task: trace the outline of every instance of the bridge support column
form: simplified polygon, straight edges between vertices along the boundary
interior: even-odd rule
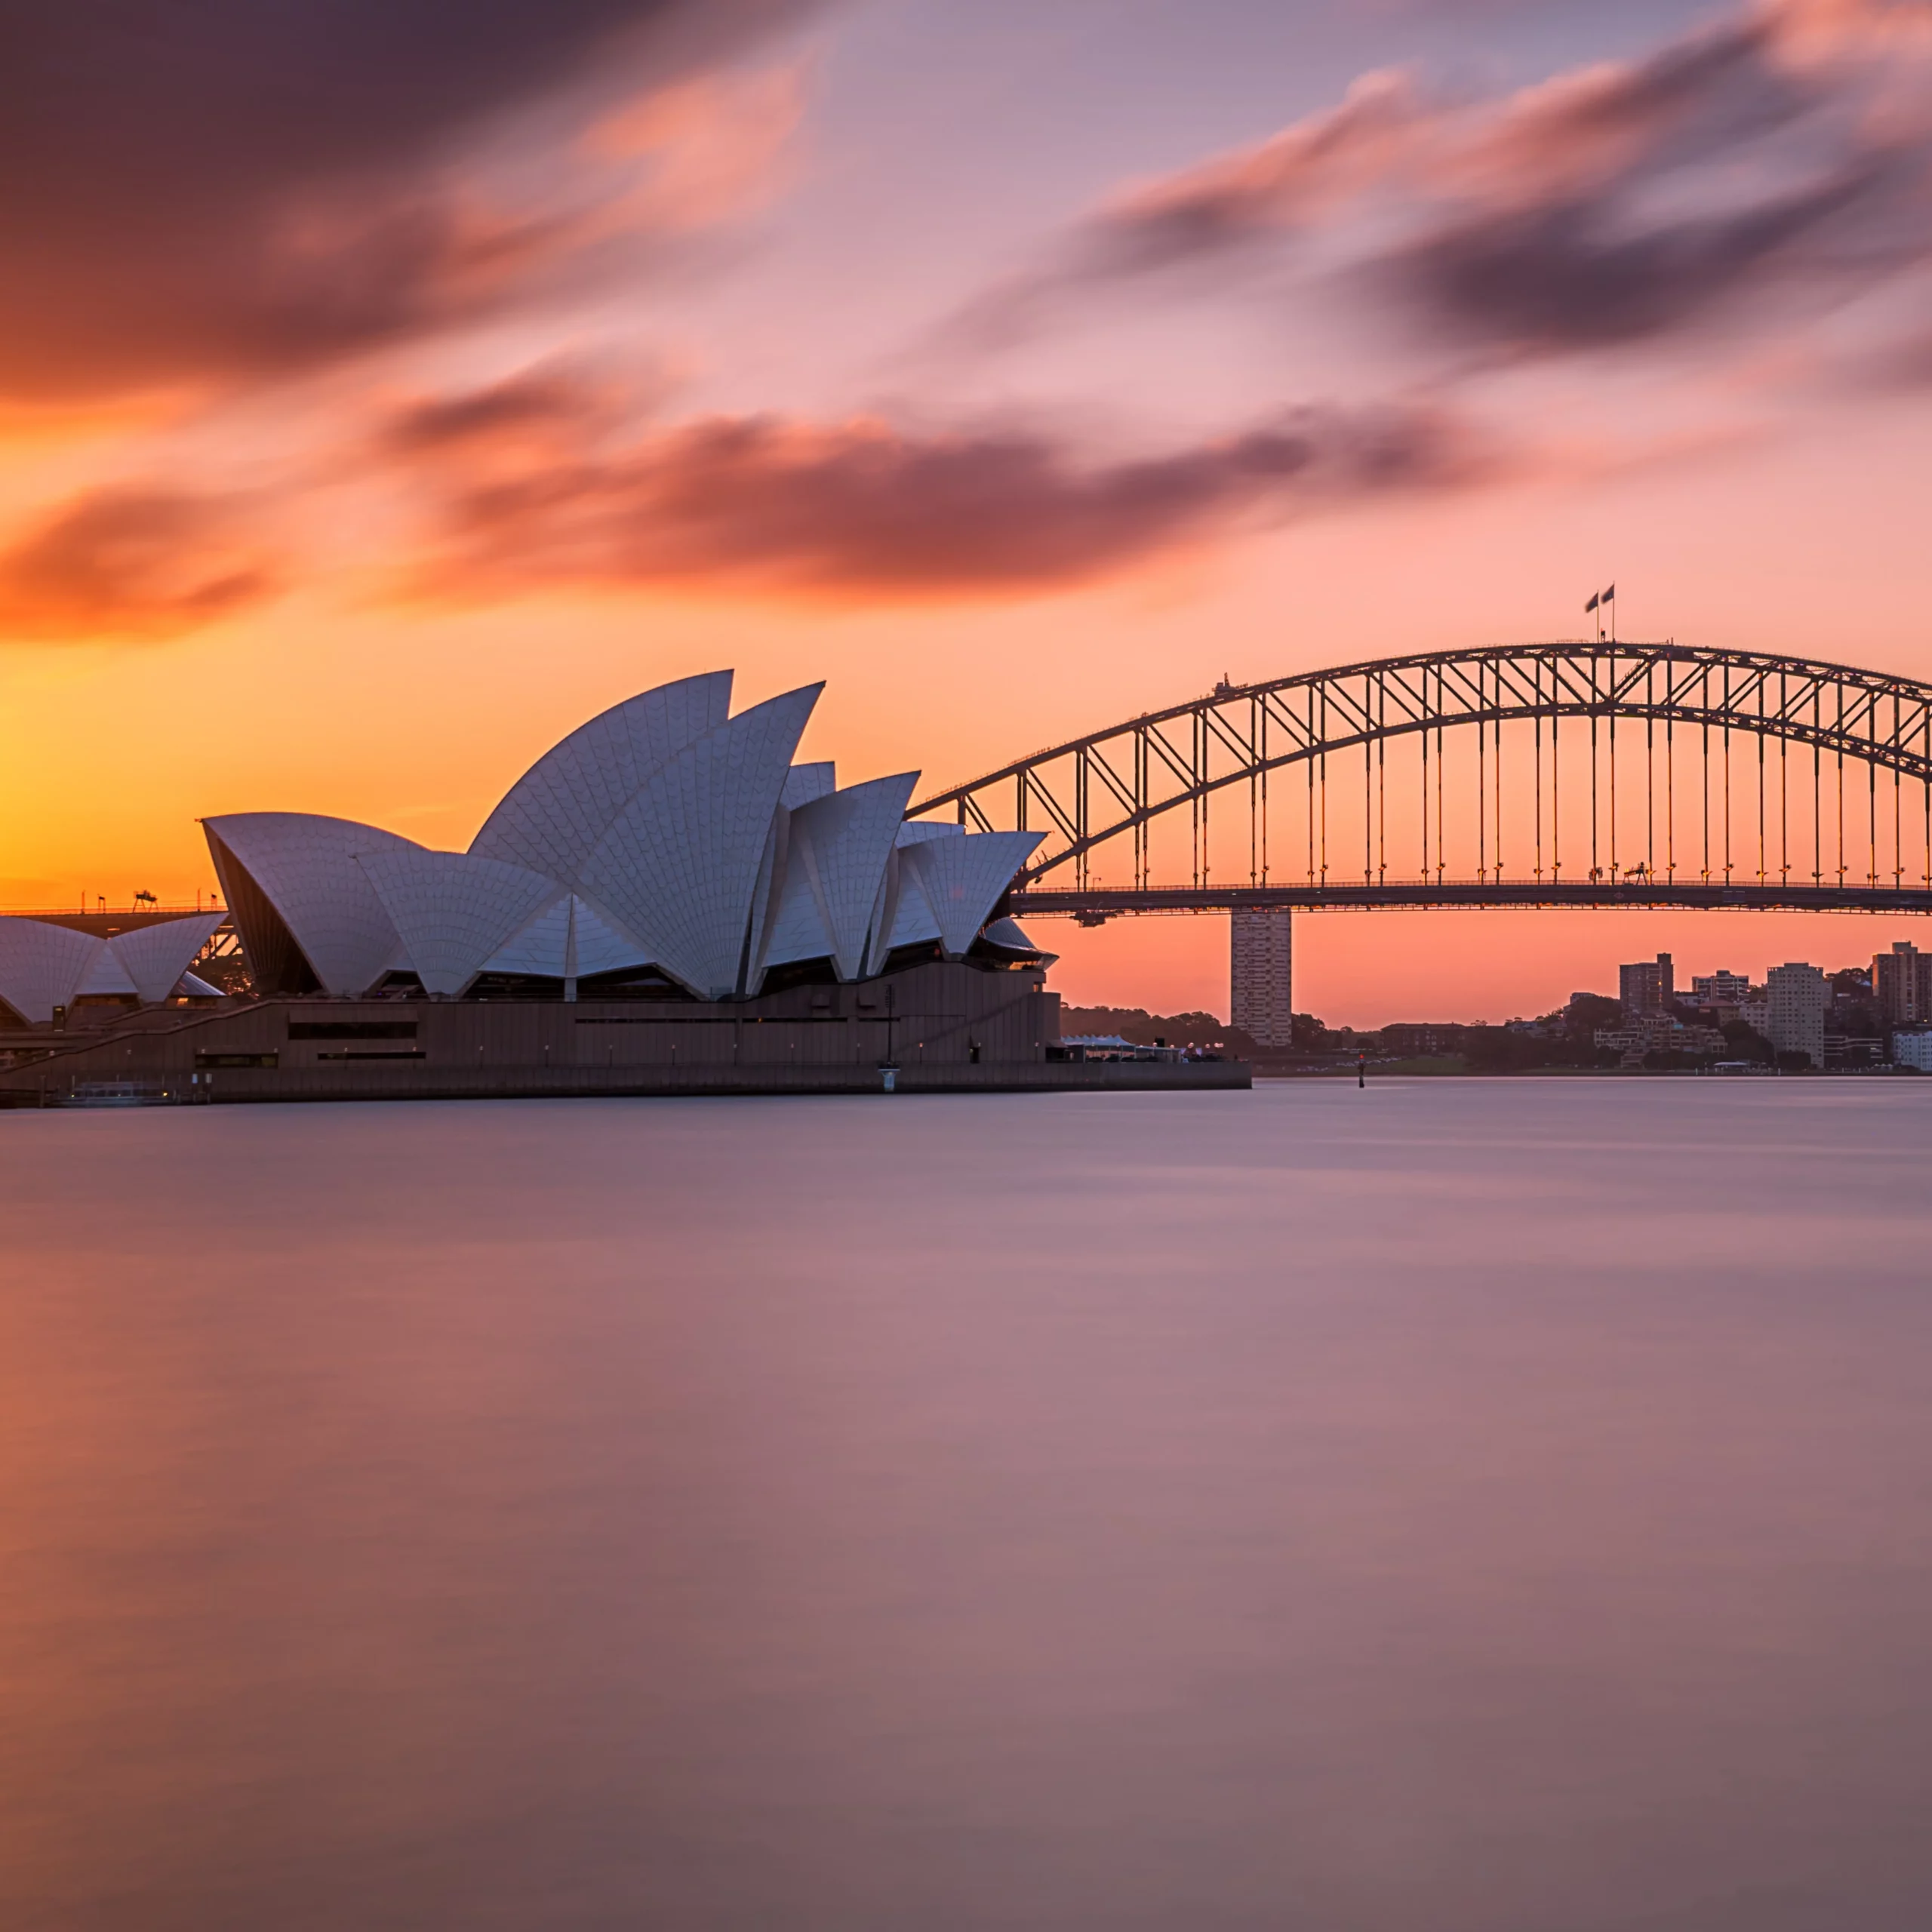
[[[1230,914],[1231,1026],[1248,1034],[1259,1046],[1285,1050],[1292,1045],[1292,912],[1285,907],[1256,910],[1236,909]]]

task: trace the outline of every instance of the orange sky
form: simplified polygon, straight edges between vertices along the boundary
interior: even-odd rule
[[[0,334],[0,906],[30,909],[147,889],[179,902],[212,884],[197,816],[255,808],[331,811],[458,847],[533,757],[598,708],[667,678],[732,665],[739,703],[829,679],[804,749],[855,779],[918,764],[934,787],[1207,688],[1397,651],[1579,633],[1583,595],[1615,577],[1623,634],[1810,654],[1930,678],[1922,521],[1932,351],[1919,330],[1932,223],[1932,32],[1923,6],[1638,8],[1618,21],[1506,18],[1487,63],[1449,61],[1435,21],[1213,0],[1218,38],[1163,4],[1103,50],[1001,3],[971,21],[928,5],[750,8],[741,29],[636,34],[615,0],[588,26],[520,26],[551,42],[475,51],[470,86],[423,80],[433,145],[412,125],[354,144],[359,9],[340,16],[343,60],[285,129],[242,130],[256,185],[235,205],[232,155],[195,149],[202,69],[97,56],[99,94],[44,130],[45,169],[93,112],[169,158],[46,207],[0,192],[0,240],[42,291]],[[1540,1012],[1662,946],[1690,971],[1867,959],[1900,923],[1731,915],[1427,914],[1306,917],[1298,923],[1297,1004],[1337,1023]],[[1041,928],[1069,998],[1226,1011],[1226,928],[1208,918]],[[193,284],[110,253],[133,218],[201,266]],[[409,2],[426,77],[448,66],[447,11]]]

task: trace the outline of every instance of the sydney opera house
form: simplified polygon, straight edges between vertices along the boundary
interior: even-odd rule
[[[433,851],[367,824],[272,811],[208,819],[207,840],[260,993],[355,996],[416,991],[432,998],[743,999],[807,978],[860,983],[917,958],[1034,957],[1017,926],[992,915],[1039,834],[965,832],[955,825],[906,822],[918,773],[905,773],[839,788],[831,764],[792,761],[821,685],[786,694],[731,716],[729,672],[691,678],[646,692],[595,718],[548,752],[509,791],[463,853]]]
[[[643,1092],[1152,1084],[1078,1061],[1058,1048],[1057,999],[1044,986],[1049,962],[1001,905],[1041,835],[906,819],[916,772],[838,786],[832,764],[795,759],[820,686],[790,692],[731,715],[729,672],[666,684],[611,708],[561,740],[509,789],[464,851],[435,851],[379,826],[272,810],[209,817],[203,825],[226,909],[102,936],[30,918],[0,921],[1,1101],[48,1105],[100,1088],[176,1101]],[[216,928],[232,931],[246,968],[243,996],[223,997],[191,969]],[[1231,1070],[1187,1084],[1236,1084]]]

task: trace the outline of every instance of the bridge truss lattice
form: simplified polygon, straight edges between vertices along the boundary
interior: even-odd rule
[[[1866,909],[1932,910],[1932,687],[1906,678],[1783,656],[1662,644],[1596,641],[1537,644],[1393,657],[1237,686],[1057,746],[914,805],[913,816],[952,815],[968,828],[1041,829],[1047,838],[1016,884],[1016,901],[1035,910],[1106,912],[1252,903],[1734,903]]]

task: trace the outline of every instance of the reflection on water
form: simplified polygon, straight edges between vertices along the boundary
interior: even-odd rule
[[[1251,1095],[552,1103],[0,1115],[0,1922],[12,1932],[349,1927],[1346,1928],[1347,1932],[1864,1932],[1932,1923],[1932,1847],[1919,1814],[1932,1774],[1931,1081],[1576,1081],[1267,1086]]]

